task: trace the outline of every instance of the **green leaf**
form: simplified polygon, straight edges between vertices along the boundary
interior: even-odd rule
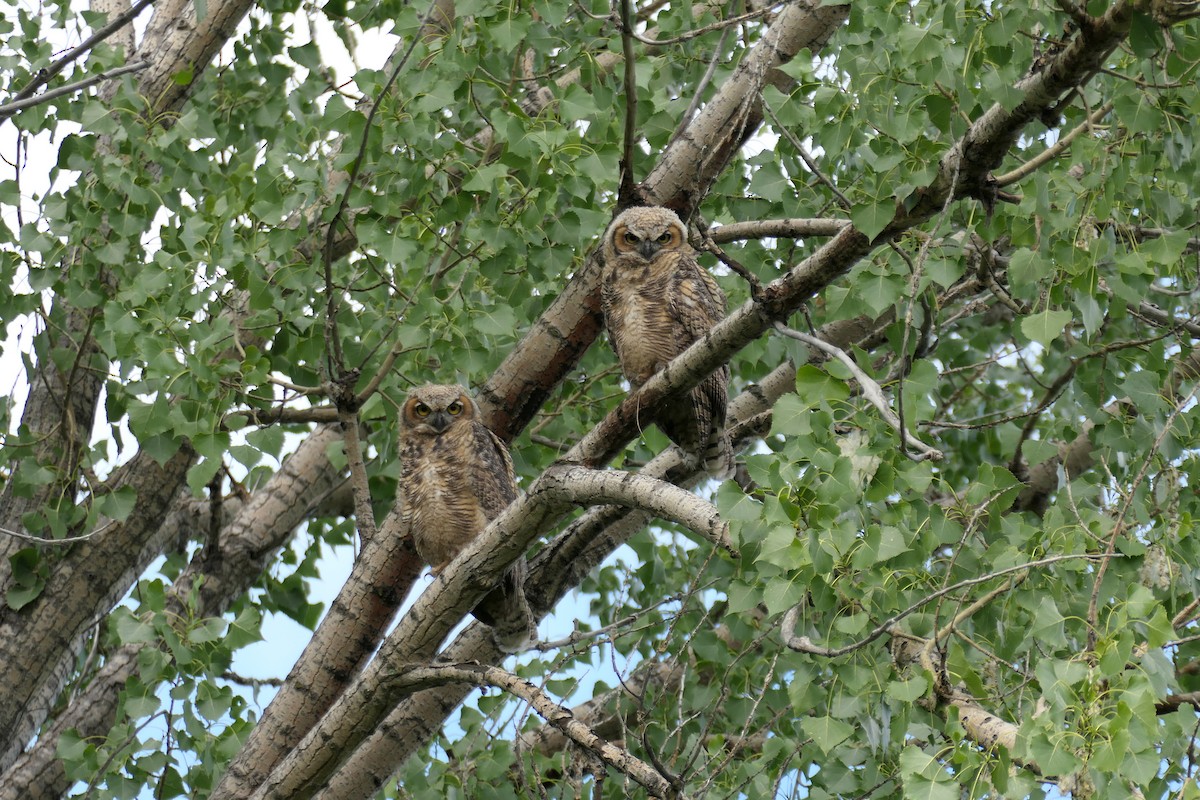
[[[127,612],[123,611],[115,615],[114,623],[117,635],[123,644],[150,643],[157,641],[158,637],[153,625]]]
[[[1071,322],[1072,316],[1069,311],[1061,310],[1049,310],[1024,317],[1021,321],[1021,332],[1031,340],[1046,346],[1062,335],[1067,325]]]
[[[887,687],[887,695],[900,702],[907,703],[912,703],[925,695],[929,689],[928,680],[923,676],[915,676],[905,681],[889,681]]]
[[[132,486],[122,486],[114,491],[99,497],[97,507],[101,514],[113,520],[120,521],[126,520],[135,506],[137,498],[137,491]]]
[[[8,558],[12,574],[11,583],[6,592],[6,603],[13,611],[18,611],[39,597],[46,586],[47,568],[36,549],[29,546],[17,551]]]
[[[936,760],[917,747],[907,746],[900,753],[900,774],[902,779],[903,797],[907,800],[957,800],[959,796],[959,788]]]
[[[844,721],[827,716],[819,716],[802,719],[801,726],[805,733],[822,752],[828,754],[838,745],[847,740],[855,728]]]
[[[894,218],[896,211],[895,200],[888,198],[882,202],[853,206],[851,213],[851,220],[857,230],[869,240],[874,240]]]
[[[201,643],[217,641],[221,639],[226,629],[226,622],[219,618],[208,618],[191,627],[188,632],[188,642],[193,643]]]

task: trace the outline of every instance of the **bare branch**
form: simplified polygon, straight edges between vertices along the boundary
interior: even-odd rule
[[[528,702],[537,713],[577,744],[595,753],[606,763],[634,780],[656,796],[666,798],[684,798],[658,771],[626,750],[600,738],[588,726],[576,719],[571,710],[554,701],[544,692],[526,680],[496,666],[468,663],[431,666],[418,666],[403,670],[391,679],[410,691],[439,685],[449,682],[464,682],[479,686],[496,686]]]
[[[863,639],[839,648],[829,648],[816,645],[808,636],[795,636],[795,628],[799,618],[799,605],[785,613],[781,625],[781,635],[785,645],[800,652],[827,657],[838,657],[861,649],[892,629],[895,624],[934,600],[957,590],[989,581],[1007,574],[1040,567],[1063,561],[1078,559],[1100,561],[1103,557],[1098,554],[1081,553],[1060,555],[1012,566],[985,575],[967,579],[941,589],[919,600],[879,625]]]
[[[708,234],[714,242],[723,243],[751,239],[780,238],[830,237],[836,235],[849,225],[850,221],[828,218],[789,218],[785,219],[757,220],[724,224],[709,229]]]
[[[928,459],[936,461],[943,459],[943,452],[926,445],[905,429],[902,422],[892,410],[883,394],[882,388],[843,350],[807,334],[791,329],[780,323],[776,323],[775,327],[780,333],[804,343],[834,357],[848,369],[859,383],[860,389],[869,402],[876,407],[885,422],[900,434],[903,443],[910,444],[916,450],[916,454],[905,452],[914,462]]]
[[[563,473],[560,486],[547,492],[549,497],[574,504],[587,505],[611,504],[640,509],[661,518],[676,522],[723,549],[735,559],[740,556],[728,537],[728,525],[721,520],[718,511],[712,504],[673,484],[648,475],[611,470],[596,470],[581,468],[573,468]]]
[[[48,67],[38,70],[30,82],[13,96],[12,100],[0,109],[0,122],[8,118],[20,108],[13,108],[18,102],[31,98],[38,88],[46,84],[71,63],[129,23],[154,1],[152,0],[140,0],[126,12],[113,19]]]
[[[140,61],[109,70],[73,83],[49,90],[37,96],[0,105],[0,120],[6,119],[15,113],[51,100],[89,87],[98,83],[130,73],[142,70],[149,66],[148,62]]]

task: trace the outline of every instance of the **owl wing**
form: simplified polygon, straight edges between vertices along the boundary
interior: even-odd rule
[[[726,297],[715,280],[691,255],[681,255],[678,268],[674,273],[675,279],[673,289],[669,294],[670,312],[679,325],[680,334],[684,334],[682,344],[684,348],[700,338],[724,317],[726,310]]]
[[[727,299],[713,277],[689,255],[683,255],[675,274],[675,290],[669,293],[671,316],[676,319],[679,353],[702,337],[725,316]],[[731,471],[733,456],[729,441],[724,431],[728,398],[729,366],[722,365],[702,381],[690,394],[695,441],[694,445],[709,472],[715,475],[728,475]],[[669,421],[666,427],[679,429],[681,425]],[[669,429],[668,434],[678,441]]]
[[[474,458],[470,459],[474,489],[484,514],[489,521],[495,518],[516,496],[516,489],[513,466],[508,449],[502,440],[480,421],[473,426],[473,440]]]
[[[506,571],[496,588],[483,598],[472,612],[478,619],[493,628],[494,639],[501,650],[508,653],[518,652],[525,647],[537,630],[523,590],[526,567],[525,557],[521,555]],[[491,521],[517,496],[513,467],[509,450],[502,440],[482,423],[477,423],[474,427],[476,458],[472,460],[475,489],[485,515]]]

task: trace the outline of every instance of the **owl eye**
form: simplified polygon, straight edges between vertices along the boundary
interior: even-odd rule
[[[660,235],[657,240],[660,244],[664,244],[668,243],[671,239],[671,232],[667,231]]]
[[[425,418],[431,413],[431,409],[425,404],[419,401],[414,407],[414,412],[418,418]]]
[[[455,401],[447,406],[447,412],[452,416],[456,416],[462,413],[464,406],[460,401]]]
[[[637,244],[639,240],[637,236],[632,233],[627,231],[624,235],[624,241],[629,244]]]

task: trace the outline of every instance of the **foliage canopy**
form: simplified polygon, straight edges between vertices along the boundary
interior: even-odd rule
[[[100,10],[9,5],[1,19],[0,83],[5,97],[47,82],[45,91],[142,63],[119,77],[22,108],[0,106],[16,166],[0,181],[0,322],[35,333],[21,353],[26,400],[1,398],[0,672],[18,676],[0,698],[0,796],[273,796],[260,786],[304,786],[292,796],[622,797],[653,790],[638,768],[685,797],[1196,797],[1199,37],[1188,3],[288,3],[212,1],[153,9],[136,42],[115,34],[46,75],[38,73],[104,21]],[[733,312],[662,386],[646,387],[648,403],[729,360],[732,371],[731,427],[744,447],[739,482],[701,483],[737,554],[712,546],[663,488],[654,514],[604,504],[620,500],[582,468],[626,470],[692,487],[698,480],[667,440],[632,423],[628,387],[599,332],[595,245],[619,203],[671,204],[691,217]],[[477,624],[446,645],[432,673],[405,672],[427,662],[502,565],[483,552],[463,593],[427,591],[365,667],[419,569],[391,511],[398,488],[396,414],[411,386],[458,381],[477,389],[486,417],[510,441],[527,502],[509,524],[533,544],[530,598],[543,614],[568,592],[587,610],[569,639],[544,644],[507,668],[532,684],[485,667],[498,656]],[[267,614],[316,628],[321,609],[309,599],[320,559],[331,547],[366,539],[354,577],[300,667],[328,671],[328,684],[292,675],[252,738],[257,710],[228,668]],[[633,763],[576,737],[574,745],[529,711],[533,697],[575,706],[575,718]],[[392,739],[345,733],[338,715],[367,707]],[[30,191],[31,152],[51,152],[50,189]],[[334,71],[335,38],[356,57],[352,74]],[[789,335],[799,329],[835,346],[843,359]],[[331,737],[316,758],[301,738]]]

